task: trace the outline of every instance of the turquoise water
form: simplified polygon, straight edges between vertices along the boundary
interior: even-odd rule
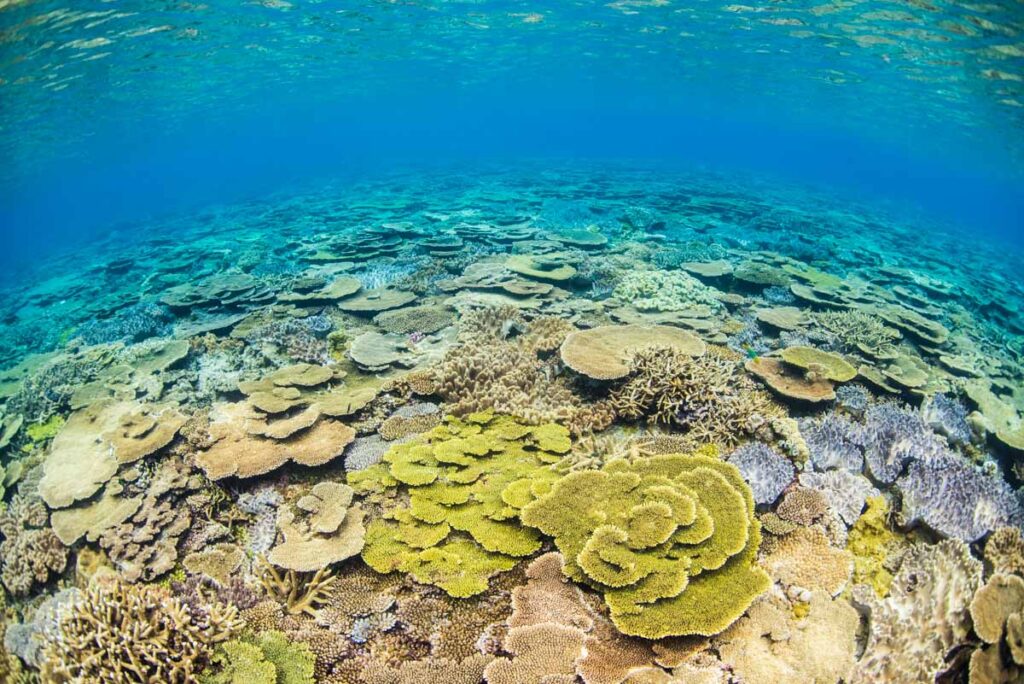
[[[0,635],[0,682],[526,683],[1016,682],[1024,675],[1024,467],[1024,8],[1017,2],[774,2],[751,5],[643,0],[602,3],[450,2],[0,2]]]

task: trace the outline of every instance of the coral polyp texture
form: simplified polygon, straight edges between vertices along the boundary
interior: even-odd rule
[[[760,541],[760,524],[754,516],[753,495],[737,469],[715,457],[702,455],[662,455],[632,462],[616,461],[597,471],[571,473],[554,484],[548,493],[523,507],[521,521],[552,537],[566,559],[565,570],[570,578],[590,584],[603,594],[614,623],[623,633],[652,639],[668,636],[716,634],[732,623],[769,584],[769,577],[754,561]]]
[[[971,249],[966,236],[929,231],[814,195],[700,174],[544,167],[521,172],[398,174],[159,221],[25,273],[0,299],[0,681],[228,684],[764,683],[1018,681],[1024,669],[1024,438],[1024,355],[1019,258]],[[674,10],[626,2],[603,8],[640,22],[643,13]],[[252,11],[292,15],[282,2],[267,2]]]

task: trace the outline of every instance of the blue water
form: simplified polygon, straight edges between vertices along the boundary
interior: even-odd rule
[[[544,4],[509,2],[310,3],[181,4],[170,8],[147,2],[12,2],[1,11],[0,134],[3,174],[0,214],[10,260],[87,239],[112,223],[261,194],[295,181],[368,172],[391,165],[536,159],[643,159],[661,165],[761,172],[879,201],[903,203],[995,239],[1019,242],[1024,208],[1021,8],[1010,1],[971,6],[948,2],[931,5],[767,3],[762,6],[655,2]]]

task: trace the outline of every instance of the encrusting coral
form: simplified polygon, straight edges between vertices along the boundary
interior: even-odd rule
[[[707,455],[664,455],[633,461],[615,460],[598,471],[572,472],[554,484],[548,493],[522,508],[521,520],[552,537],[565,558],[565,573],[572,579],[589,584],[602,592],[614,623],[623,633],[650,638],[676,635],[717,633],[733,622],[768,585],[768,576],[753,563],[760,541],[760,526],[753,514],[754,504],[750,490],[734,466]]]
[[[185,684],[196,681],[197,674],[208,664],[216,645],[229,640],[242,628],[236,607],[212,604],[197,613],[168,591],[154,586],[134,586],[115,582],[92,587],[64,611],[44,650],[42,672],[48,682],[106,681],[145,684],[157,681],[172,684]]]
[[[554,424],[528,426],[510,418],[485,413],[467,415],[464,420],[448,418],[444,424],[411,441],[393,446],[379,465],[349,474],[348,481],[357,491],[383,493],[396,488],[408,493],[409,505],[385,506],[384,517],[369,523],[362,558],[378,572],[402,571],[411,574],[417,581],[437,585],[453,596],[470,596],[486,590],[488,576],[515,566],[516,559],[536,553],[541,544],[539,534],[517,523],[518,508],[529,501],[539,489],[557,479],[558,473],[549,467],[569,451],[570,440],[566,429]]]

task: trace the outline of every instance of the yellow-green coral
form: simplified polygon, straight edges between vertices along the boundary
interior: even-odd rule
[[[214,660],[221,665],[221,670],[203,675],[200,680],[204,684],[313,684],[315,657],[308,645],[301,642],[291,642],[286,634],[275,630],[259,633],[256,637],[230,641],[223,644]]]
[[[22,447],[22,451],[27,453],[32,451],[38,445],[51,439],[59,432],[65,423],[65,419],[59,415],[54,415],[44,422],[31,424],[25,428],[25,433],[30,441]]]
[[[565,572],[571,579],[587,583],[602,591],[614,623],[623,633],[648,638],[693,634],[710,635],[720,632],[736,620],[769,585],[768,575],[754,563],[760,541],[760,525],[755,517],[753,496],[736,467],[710,456],[670,454],[641,459],[612,461],[599,471],[573,472],[556,482],[549,492],[522,508],[521,521],[553,537],[565,560]]]
[[[867,498],[867,508],[850,530],[846,548],[854,554],[854,583],[870,585],[879,597],[883,598],[888,595],[894,576],[885,566],[885,562],[893,545],[898,542],[898,536],[887,527],[886,522],[889,511],[889,505],[883,496]]]
[[[553,424],[527,426],[510,417],[497,417],[488,412],[471,414],[461,420],[452,418],[413,441],[394,446],[378,465],[349,474],[349,483],[359,492],[382,492],[395,489],[408,494],[408,504],[385,509],[384,517],[369,524],[363,556],[369,566],[381,573],[400,571],[410,573],[417,581],[437,585],[453,596],[466,597],[486,591],[489,576],[514,567],[517,558],[529,556],[541,548],[541,537],[537,531],[518,524],[518,509],[546,491],[559,475],[550,465],[560,460],[571,446],[566,428]]]

